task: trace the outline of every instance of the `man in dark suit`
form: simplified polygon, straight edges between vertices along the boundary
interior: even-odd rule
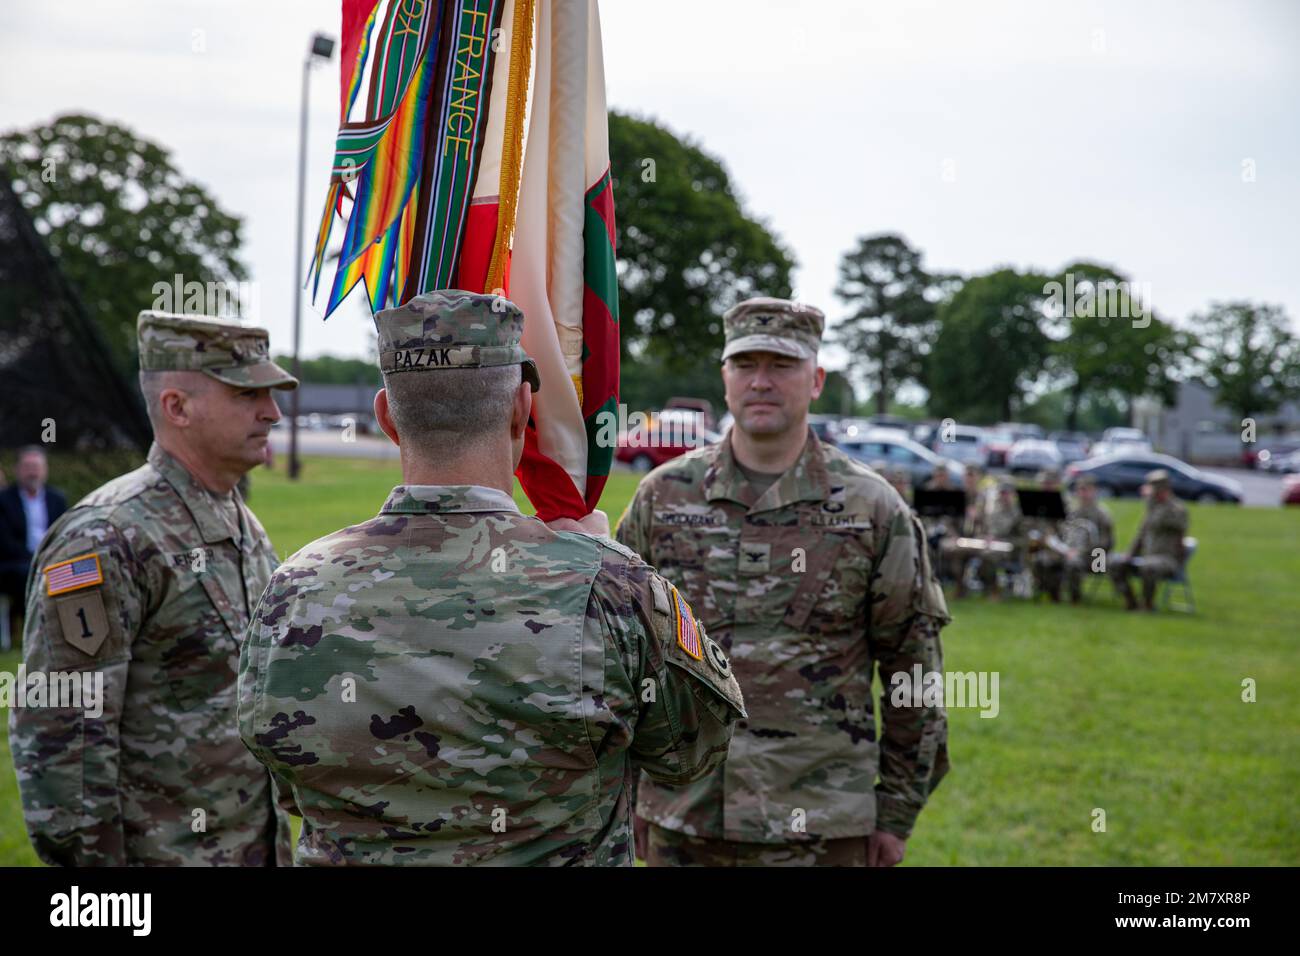
[[[48,463],[44,450],[38,446],[27,446],[18,451],[15,483],[0,491],[0,593],[8,595],[14,608],[22,608],[27,576],[35,552],[49,527],[63,514],[67,507],[65,496],[57,489],[47,485]]]

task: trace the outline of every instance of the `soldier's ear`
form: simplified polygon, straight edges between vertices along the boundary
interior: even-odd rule
[[[514,398],[510,426],[510,436],[513,441],[519,441],[523,438],[530,415],[533,395],[532,389],[527,381],[521,381],[514,394]]]
[[[396,445],[400,447],[400,440],[392,419],[388,403],[387,388],[381,388],[377,393],[374,400],[374,412],[377,423],[382,432]]]
[[[815,367],[814,381],[811,396],[814,400],[820,397],[823,390],[826,376],[826,370],[820,366]]]
[[[185,390],[175,387],[165,387],[160,391],[158,399],[158,406],[165,421],[173,426],[184,427],[190,425],[191,413],[188,402],[189,394]]]

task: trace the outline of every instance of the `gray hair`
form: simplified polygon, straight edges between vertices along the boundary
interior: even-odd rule
[[[519,364],[481,368],[460,368],[392,373],[384,376],[390,413],[401,443],[447,458],[454,458],[508,427],[515,392],[522,380]]]
[[[180,388],[192,394],[199,392],[203,387],[204,383],[213,380],[198,372],[181,372],[169,370],[141,370],[138,375],[139,386],[145,401],[147,414],[155,434],[164,420],[161,407],[161,392],[168,388]]]

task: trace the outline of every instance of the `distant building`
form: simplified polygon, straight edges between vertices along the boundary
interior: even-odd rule
[[[344,417],[355,419],[357,431],[364,433],[376,431],[376,426],[373,413],[373,403],[378,387],[370,384],[350,385],[320,384],[303,383],[300,388],[299,413],[303,417],[318,416],[324,424],[337,424],[337,419]],[[280,398],[282,412],[288,415],[291,405],[287,395]]]
[[[1206,463],[1239,462],[1243,450],[1242,439],[1243,425],[1238,415],[1216,403],[1217,391],[1198,381],[1188,381],[1179,384],[1175,405],[1168,407],[1153,401],[1139,401],[1134,404],[1134,425],[1144,430],[1158,450],[1187,461]],[[1287,402],[1277,412],[1254,415],[1257,441],[1278,434],[1300,431],[1300,402]]]

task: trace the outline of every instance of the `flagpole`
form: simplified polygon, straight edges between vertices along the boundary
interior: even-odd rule
[[[292,390],[290,402],[290,442],[288,476],[291,480],[298,480],[301,466],[298,451],[298,422],[300,410],[301,376],[301,303],[303,292],[303,240],[305,205],[306,154],[310,75],[313,61],[318,58],[327,62],[332,58],[334,39],[318,33],[313,36],[311,46],[304,61],[300,109],[299,150],[295,253],[295,276],[293,302],[293,351],[292,374],[300,381],[300,387]]]

